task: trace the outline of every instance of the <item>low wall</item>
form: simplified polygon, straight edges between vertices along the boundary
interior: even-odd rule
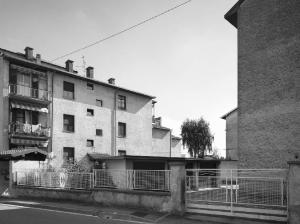
[[[130,190],[108,189],[93,189],[88,191],[86,190],[76,190],[54,189],[39,188],[31,187],[18,186],[13,188],[14,196],[17,197],[26,197],[44,199],[48,199],[69,200],[92,203],[96,203],[113,206],[113,205],[120,206],[126,206],[143,208],[163,212],[174,212],[171,200],[171,196],[170,192],[164,192],[142,191]]]

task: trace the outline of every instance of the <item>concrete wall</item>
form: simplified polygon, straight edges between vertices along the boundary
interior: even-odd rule
[[[153,128],[152,131],[152,151],[153,155],[169,157],[170,155],[170,137],[171,133],[170,130],[161,129],[157,128]]]
[[[102,86],[94,84],[94,90],[88,90],[86,86],[88,82],[57,74],[54,77],[53,119],[54,117],[53,131],[53,151],[56,157],[54,160],[54,166],[60,166],[63,161],[63,147],[75,147],[75,159],[80,161],[86,154],[94,152],[113,155],[117,155],[118,150],[126,150],[126,155],[151,155],[151,137],[152,133],[151,112],[152,106],[150,98],[144,97],[129,93],[120,91],[116,91],[112,88]],[[75,133],[68,133],[63,131],[63,114],[75,115]],[[63,98],[63,81],[73,82],[75,86],[75,100],[68,100]],[[114,100],[115,94],[126,95],[126,111],[117,110],[114,113]],[[117,130],[117,126],[118,122],[122,122],[126,123],[126,138],[115,137]],[[85,146],[88,138],[94,140],[94,148]],[[96,106],[96,99],[103,100],[103,107]],[[87,116],[87,109],[94,109],[94,116]],[[103,129],[103,136],[96,136],[96,129]],[[113,147],[116,140],[116,151]],[[114,124],[114,119],[116,122],[116,128]]]
[[[297,161],[291,161],[289,162],[288,183],[288,223],[291,224],[299,224],[300,222],[300,177],[299,179],[300,173],[300,162],[299,160]]]
[[[238,12],[238,106],[239,110],[238,119],[238,146],[240,161],[239,168],[287,168],[287,161],[293,159],[296,153],[300,153],[300,99],[299,95],[300,79],[300,68],[299,64],[300,58],[300,26],[298,21],[300,21],[300,1],[288,0],[284,1],[280,0],[265,1],[257,0],[246,0],[241,6]]]
[[[181,151],[182,145],[181,140],[172,138],[171,147],[171,157],[181,157],[182,153],[181,155]]]
[[[134,191],[125,191],[110,189],[105,189],[88,191],[76,190],[71,190],[47,189],[35,188],[19,187],[14,189],[15,196],[18,197],[42,198],[47,199],[70,200],[84,202],[97,203],[114,206],[127,206],[150,209],[163,212],[167,212],[171,211],[170,205],[170,193],[162,192],[156,192]]]
[[[238,160],[238,152],[237,150],[238,146],[237,140],[238,141],[238,119],[237,121],[238,117],[237,118],[238,113],[237,110],[233,112],[226,117],[226,159]]]

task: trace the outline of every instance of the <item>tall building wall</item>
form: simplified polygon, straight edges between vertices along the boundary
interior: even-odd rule
[[[151,155],[151,135],[152,125],[151,120],[152,106],[151,99],[111,88],[94,84],[94,90],[87,90],[87,83],[88,82],[55,73],[54,78],[53,113],[53,152],[56,157],[54,161],[56,166],[62,165],[63,159],[63,147],[73,147],[75,150],[75,159],[79,161],[88,153],[97,153],[113,155],[118,155],[118,150],[126,150],[126,155]],[[75,118],[75,129],[74,133],[63,132],[63,114],[73,115]],[[75,100],[70,100],[63,98],[63,81],[74,83],[75,89]],[[118,110],[114,111],[115,105],[115,96],[120,95],[126,96],[126,110]],[[121,138],[117,136],[118,122],[126,123],[126,138]],[[94,147],[87,147],[87,139],[94,140]],[[94,109],[94,116],[87,116],[87,109]],[[102,100],[104,106],[100,107],[96,105],[96,99]],[[96,129],[102,129],[102,136],[96,136]],[[114,141],[117,144],[114,146]]]
[[[237,114],[238,116],[238,112],[236,109],[235,111],[229,114],[226,118],[226,157],[227,159],[236,160],[238,159],[238,152],[237,147],[238,149],[238,142],[237,144],[238,138],[238,129],[237,131],[238,123],[238,119]]]
[[[243,2],[238,11],[238,106],[239,110],[238,119],[238,136],[239,166],[242,168],[276,168],[287,167],[287,161],[293,159],[297,153],[300,153],[300,108],[299,81],[300,68],[299,64],[300,58],[300,2],[295,0],[271,0],[267,1],[255,0],[247,0]]]

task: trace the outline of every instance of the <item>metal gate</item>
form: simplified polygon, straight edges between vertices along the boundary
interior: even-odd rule
[[[287,221],[287,183],[286,178],[287,174],[287,170],[281,169],[188,169],[186,172],[186,211],[190,213],[196,213],[229,216],[278,221]]]

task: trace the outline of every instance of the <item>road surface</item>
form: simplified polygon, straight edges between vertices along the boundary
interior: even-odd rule
[[[145,224],[149,224],[146,222],[141,222],[121,220],[112,219],[108,219],[105,217],[101,217],[90,215],[74,213],[61,211],[47,210],[49,209],[32,208],[24,206],[9,205],[0,203],[0,224],[60,224],[117,224],[136,223]]]

